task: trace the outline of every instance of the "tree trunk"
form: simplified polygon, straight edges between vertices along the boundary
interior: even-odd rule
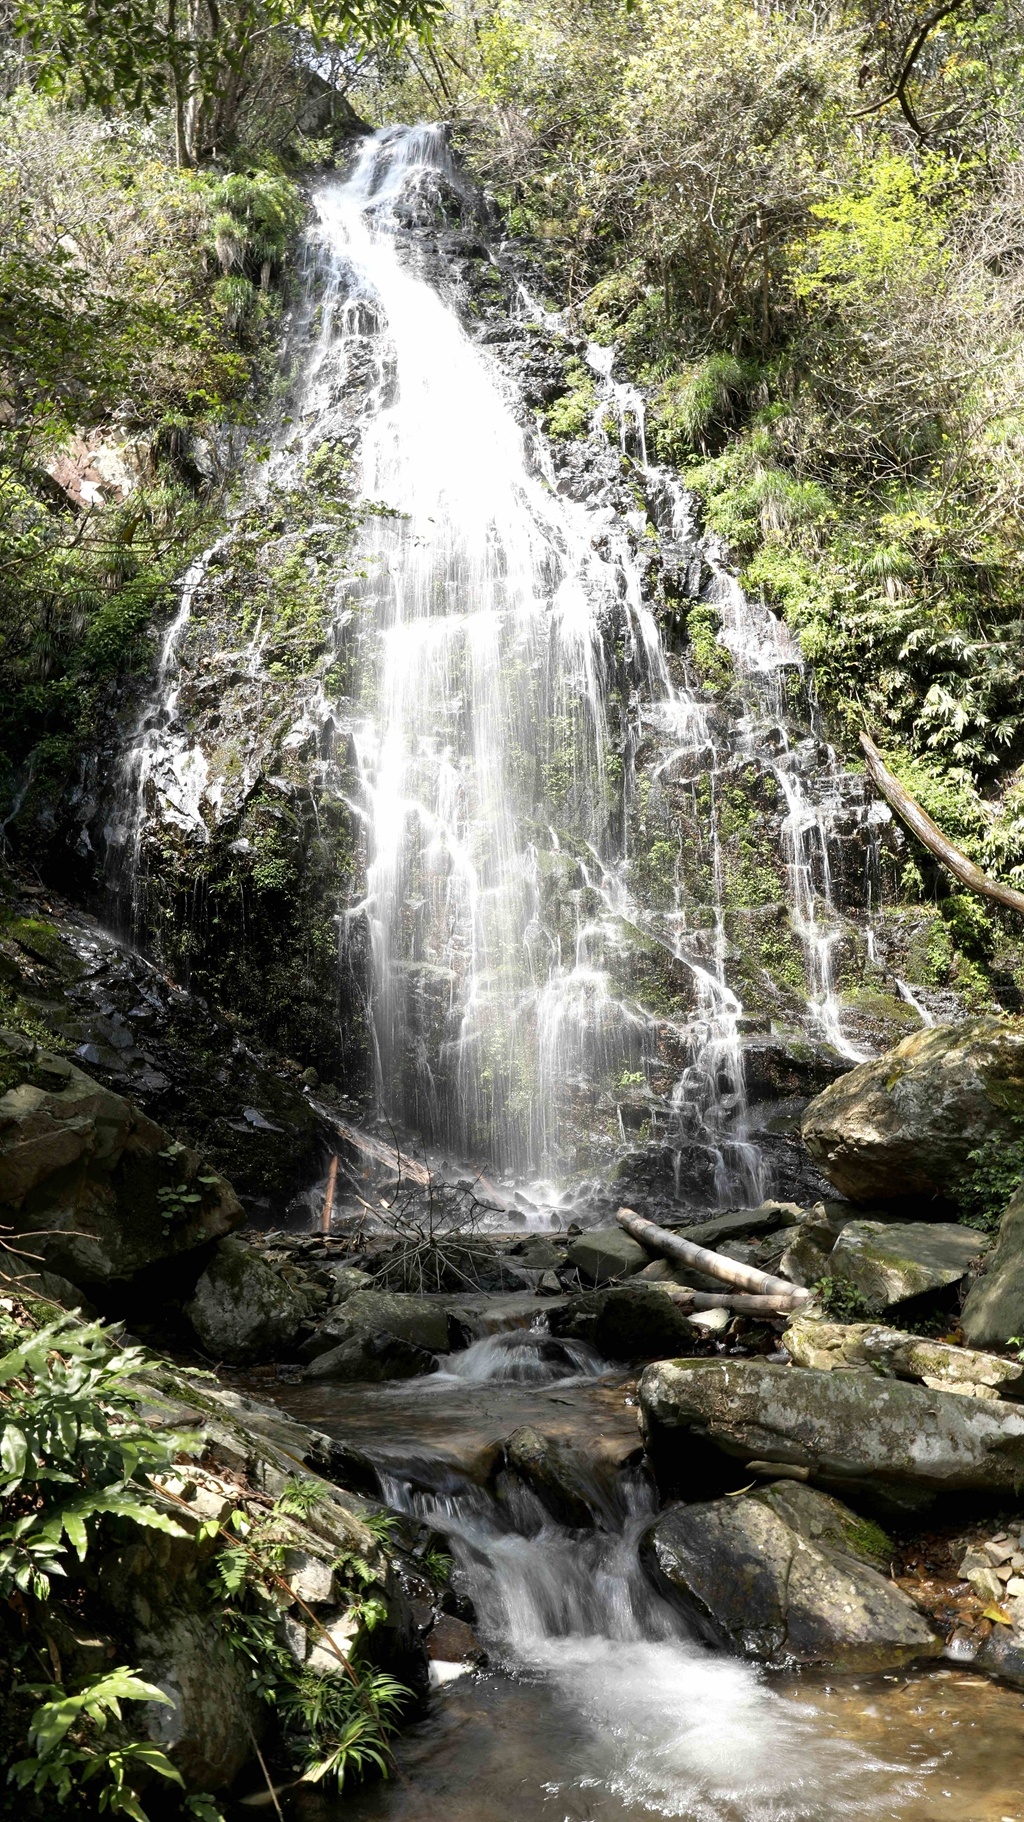
[[[878,789],[906,825],[935,857],[963,884],[976,893],[1024,915],[1024,894],[988,876],[945,836],[925,810],[919,805],[886,767],[876,746],[865,732],[859,737],[865,754],[868,773]]]
[[[760,1297],[785,1298],[790,1309],[810,1302],[811,1292],[792,1283],[731,1259],[666,1231],[627,1208],[620,1208],[616,1217],[619,1224],[641,1244],[674,1262],[732,1284],[739,1290]]]

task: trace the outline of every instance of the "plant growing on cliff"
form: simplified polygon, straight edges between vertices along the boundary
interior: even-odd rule
[[[1018,1135],[1010,1139],[989,1137],[967,1155],[971,1170],[956,1188],[955,1198],[959,1211],[959,1219],[963,1224],[988,1234],[997,1233],[1005,1207],[1024,1181],[1024,1118],[1015,1120]]]

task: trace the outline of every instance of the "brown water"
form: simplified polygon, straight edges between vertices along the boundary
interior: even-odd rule
[[[1024,1822],[1024,1694],[951,1665],[888,1676],[770,1675],[697,1643],[646,1582],[636,1560],[636,1543],[652,1512],[652,1492],[634,1464],[618,1474],[619,1516],[604,1533],[566,1532],[526,1499],[520,1511],[498,1510],[480,1484],[503,1438],[525,1421],[591,1448],[609,1474],[636,1452],[636,1414],[631,1383],[615,1375],[542,1386],[439,1378],[391,1388],[281,1387],[278,1400],[294,1414],[363,1448],[379,1462],[391,1501],[444,1529],[476,1608],[490,1664],[435,1689],[426,1715],[397,1741],[393,1776],[341,1800],[298,1788],[281,1798],[289,1822],[641,1822],[656,1816],[711,1822]]]

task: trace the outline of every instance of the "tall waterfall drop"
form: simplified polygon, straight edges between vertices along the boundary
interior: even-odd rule
[[[626,887],[622,763],[612,746],[610,693],[634,695],[659,725],[669,766],[705,774],[715,761],[706,716],[694,695],[673,686],[655,618],[644,598],[637,526],[554,490],[542,438],[517,421],[506,380],[398,243],[439,179],[459,184],[441,127],[384,130],[366,141],[351,176],[318,189],[313,243],[327,274],[320,344],[310,370],[302,415],[319,432],[337,368],[371,374],[360,441],[361,493],[387,509],[372,517],[363,550],[363,723],[356,736],[369,842],[365,908],[372,936],[373,1010],[383,1100],[389,1113],[446,1146],[523,1171],[558,1165],[560,1108],[573,1085],[641,1071],[654,1025],[612,987],[604,957],[617,931],[642,919]],[[754,1150],[726,1130],[744,1095],[735,1023],[742,1007],[724,981],[721,931],[687,940],[686,906],[676,905],[660,938],[692,973],[695,1007],[673,1106],[717,1148],[721,1192],[762,1189]],[[550,880],[567,877],[566,831],[578,882],[571,921],[551,899]],[[605,381],[606,411],[617,389]]]

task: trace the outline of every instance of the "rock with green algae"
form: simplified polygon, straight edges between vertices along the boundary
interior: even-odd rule
[[[965,1397],[869,1373],[800,1369],[759,1360],[690,1359],[663,1360],[646,1368],[639,1385],[643,1430],[662,1477],[683,1489],[717,1464],[723,1486],[756,1461],[762,1474],[779,1464],[838,1494],[860,1492],[885,1508],[913,1508],[949,1492],[1015,1493],[1024,1481],[1024,1411],[1006,1403]]]
[[[942,1643],[907,1596],[887,1578],[885,1534],[833,1498],[809,1486],[782,1480],[732,1499],[668,1507],[645,1534],[640,1556],[649,1574],[709,1641],[770,1665],[820,1664],[847,1671],[878,1672],[940,1653]]]
[[[992,1395],[1015,1400],[1024,1399],[1024,1363],[910,1333],[884,1325],[868,1323],[840,1324],[798,1316],[784,1333],[783,1342],[797,1365],[826,1371],[859,1367],[873,1369],[949,1391],[988,1392]]]
[[[854,1288],[871,1308],[882,1311],[909,1299],[959,1282],[988,1249],[991,1241],[976,1230],[951,1223],[886,1223],[858,1220],[845,1225],[828,1260],[828,1275]]]
[[[615,1278],[630,1276],[649,1265],[651,1256],[643,1247],[620,1228],[591,1230],[573,1241],[567,1250],[566,1263],[577,1271],[581,1280],[588,1285],[602,1285]]]
[[[840,1193],[857,1202],[919,1198],[945,1200],[970,1171],[969,1154],[989,1138],[1015,1139],[1024,1109],[1024,1023],[1008,1019],[988,1018],[917,1031],[881,1057],[857,1066],[821,1092],[805,1111],[801,1128],[809,1153]]]

